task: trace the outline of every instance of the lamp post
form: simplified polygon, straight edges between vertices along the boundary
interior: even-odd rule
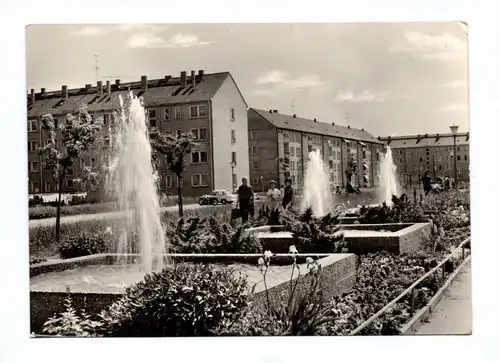
[[[453,125],[449,127],[452,133],[454,142],[454,152],[453,150],[454,156],[454,171],[455,189],[456,187],[458,182],[457,177],[457,152],[456,139],[459,126]]]
[[[231,164],[231,168],[232,172],[231,177],[231,183],[233,191],[234,192],[236,181],[234,176],[235,174],[234,175],[234,170],[236,166],[236,162],[234,161],[233,161],[229,164]]]
[[[264,180],[263,176],[260,176],[261,192],[265,191],[264,190]]]

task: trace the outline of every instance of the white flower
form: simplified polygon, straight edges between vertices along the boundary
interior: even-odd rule
[[[261,256],[258,260],[258,266],[260,266],[264,265],[264,260]]]
[[[289,253],[295,254],[299,253],[298,252],[296,248],[295,245],[291,245],[289,249]]]
[[[313,264],[314,262],[314,261],[311,257],[307,257],[306,259],[306,263],[309,264]]]
[[[112,231],[111,227],[107,226],[109,227],[106,227],[105,233],[111,235],[113,234]]]
[[[264,253],[264,258],[269,259],[273,256],[272,252],[268,250],[267,249]]]

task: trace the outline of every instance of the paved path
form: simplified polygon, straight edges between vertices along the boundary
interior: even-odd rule
[[[73,223],[83,221],[103,219],[114,218],[118,217],[124,214],[124,212],[104,212],[106,213],[85,214],[69,216],[65,216],[61,217],[61,224],[68,223]],[[48,218],[32,220],[29,221],[29,228],[41,226],[55,225],[56,217],[52,218]],[[210,206],[206,206],[202,207],[197,204],[189,204],[184,206],[184,210],[191,210],[199,208],[210,208]],[[161,210],[162,212],[173,211],[177,211],[178,206],[162,207]]]
[[[428,323],[423,324],[415,334],[420,335],[463,335],[472,333],[472,307],[471,268],[470,260],[468,265],[464,267],[445,293],[442,299],[433,311]]]

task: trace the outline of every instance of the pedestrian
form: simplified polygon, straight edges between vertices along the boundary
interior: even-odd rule
[[[337,185],[335,190],[335,194],[337,195],[341,195],[342,192],[340,187],[341,186]]]
[[[282,195],[283,195],[282,203],[283,209],[285,209],[289,206],[291,207],[293,203],[294,194],[294,190],[293,188],[291,178],[290,180],[289,178],[285,180],[285,185],[283,189]]]
[[[270,187],[267,193],[267,199],[269,208],[271,211],[278,210],[279,206],[279,202],[281,197],[281,193],[279,189],[277,188],[276,187],[276,182],[273,180],[271,180],[270,185]]]
[[[237,191],[237,195],[238,199],[237,204],[237,208],[239,209],[242,220],[242,224],[243,223],[247,222],[249,217],[249,211],[253,208],[254,194],[252,188],[248,184],[248,179],[245,177],[242,178],[242,183],[239,187]]]
[[[422,176],[422,180],[424,192],[425,196],[426,195],[431,191],[432,187],[431,178],[428,171],[427,170],[424,174],[423,178]]]

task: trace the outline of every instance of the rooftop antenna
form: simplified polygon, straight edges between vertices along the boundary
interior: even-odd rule
[[[291,104],[292,110],[292,114],[295,114],[295,101],[293,98],[292,102],[292,106]]]
[[[345,116],[344,117],[347,124],[349,117],[349,113],[347,112],[345,112]]]
[[[99,79],[99,69],[100,69],[98,65],[98,55],[96,54],[94,55],[95,59],[95,66],[94,66],[96,81],[100,80]]]

